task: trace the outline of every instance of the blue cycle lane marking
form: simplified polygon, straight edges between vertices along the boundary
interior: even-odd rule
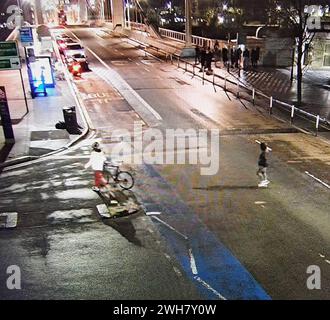
[[[270,297],[261,286],[237,259],[198,218],[196,214],[179,198],[177,194],[161,175],[157,172],[153,166],[146,165],[142,168],[144,177],[143,184],[138,184],[137,196],[147,211],[159,211],[163,214],[152,217],[162,236],[164,237],[169,248],[178,261],[188,277],[193,281],[203,296],[207,299],[248,300],[270,300]]]

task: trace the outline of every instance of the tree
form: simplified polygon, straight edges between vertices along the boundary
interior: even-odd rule
[[[287,0],[285,1],[276,1],[275,6],[272,6],[269,11],[270,15],[281,21],[281,27],[290,31],[295,40],[296,46],[296,58],[297,72],[296,76],[297,80],[297,102],[299,106],[302,102],[302,90],[303,68],[303,59],[313,39],[318,26],[319,12],[319,7],[323,5],[327,5],[329,0],[324,1],[318,0],[319,5],[315,7],[315,0],[310,1],[308,0]]]

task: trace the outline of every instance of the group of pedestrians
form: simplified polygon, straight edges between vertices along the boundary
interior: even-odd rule
[[[212,61],[214,60],[216,67],[219,67],[219,62],[223,62],[223,67],[234,68],[241,68],[243,62],[243,69],[246,70],[250,67],[250,65],[254,68],[256,68],[260,59],[260,47],[253,48],[251,51],[246,47],[244,51],[239,47],[233,48],[228,49],[226,46],[221,49],[218,41],[216,41],[212,50],[210,47],[202,47],[196,46],[195,63],[196,65],[201,64],[200,71],[206,70],[212,73]]]

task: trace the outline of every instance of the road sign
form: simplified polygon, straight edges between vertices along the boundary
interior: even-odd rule
[[[21,62],[20,62],[18,46],[16,41],[7,41],[3,42],[0,42],[0,71],[3,70],[20,70],[21,68]]]
[[[0,58],[5,57],[17,57],[19,56],[19,52],[18,48],[17,43],[16,41],[3,41],[5,42],[0,42]]]
[[[7,70],[20,70],[21,68],[21,66],[20,59],[15,57],[14,58],[10,58],[0,59],[0,71]]]
[[[24,47],[33,46],[34,42],[33,33],[33,31],[31,27],[24,27],[20,28],[20,35],[21,45]]]

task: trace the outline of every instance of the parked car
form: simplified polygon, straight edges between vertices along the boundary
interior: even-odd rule
[[[75,54],[81,53],[80,54],[84,56],[85,56],[85,52],[83,47],[78,43],[68,43],[67,42],[66,47],[63,51],[64,51],[64,55],[66,59],[71,57]]]
[[[66,63],[70,72],[70,70],[71,67],[76,66],[79,64],[81,68],[81,72],[88,71],[89,71],[89,68],[86,56],[84,54],[78,53],[74,53],[73,55],[69,56],[66,57]],[[77,67],[76,68],[77,70]]]
[[[57,39],[57,43],[59,47],[59,50],[61,54],[64,54],[64,52],[67,48],[67,45],[71,43],[75,43],[75,41],[73,39],[69,38],[63,38],[61,39]]]

